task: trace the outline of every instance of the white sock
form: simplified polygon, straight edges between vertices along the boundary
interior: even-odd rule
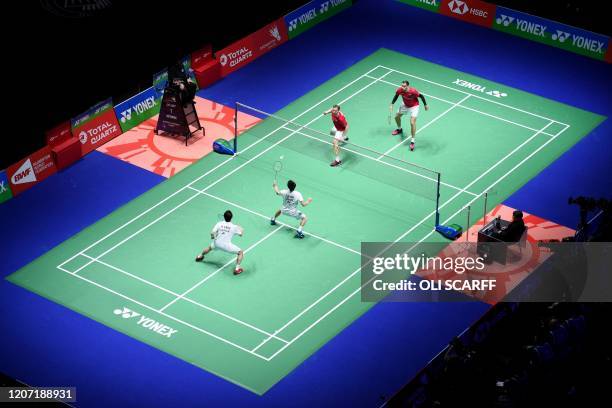
[[[336,156],[335,160],[339,162],[340,160],[339,156]]]
[[[235,270],[241,269],[240,268],[240,264],[236,264]]]
[[[300,225],[297,230],[298,232],[302,232],[302,226]]]
[[[411,143],[414,143],[415,142],[415,138],[413,137],[411,137]]]

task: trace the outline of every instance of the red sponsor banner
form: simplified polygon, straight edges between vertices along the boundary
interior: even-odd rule
[[[493,24],[496,13],[496,5],[477,0],[443,0],[438,11],[442,14],[465,21],[490,28]]]
[[[612,38],[610,38],[608,44],[607,53],[606,51],[605,57],[605,61],[609,62],[607,63],[612,63],[612,48],[611,50],[612,44]]]
[[[46,146],[36,152],[7,168],[7,175],[12,192],[15,196],[26,190],[53,174],[57,171],[52,155],[50,146]]]
[[[70,120],[65,122],[61,124],[46,132],[46,142],[49,147],[54,147],[64,142],[72,137],[71,126]]]
[[[196,51],[191,54],[191,66],[193,69],[208,62],[213,58],[212,45],[209,44]]]
[[[248,36],[215,53],[215,57],[218,59],[221,66],[221,74],[223,77],[238,69],[267,52],[288,40],[286,26],[283,17],[279,19],[269,24]]]
[[[120,135],[122,132],[113,109],[109,109],[87,122],[83,125],[78,127],[75,131],[75,136],[81,141],[81,150],[83,156],[99,147],[109,141]]]

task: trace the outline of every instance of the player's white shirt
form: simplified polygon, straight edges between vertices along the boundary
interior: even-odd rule
[[[215,225],[213,229],[213,233],[215,237],[215,243],[222,246],[225,244],[230,244],[232,239],[234,235],[241,235],[241,229],[236,225],[230,222],[220,221]]]
[[[280,191],[280,195],[281,195],[283,199],[282,210],[287,211],[292,211],[296,210],[299,203],[303,201],[303,197],[300,192],[296,191],[291,192],[287,189],[285,189]]]

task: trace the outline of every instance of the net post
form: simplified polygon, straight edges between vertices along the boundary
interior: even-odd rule
[[[484,195],[484,210],[483,221],[483,225],[486,225],[487,223],[487,206],[488,192],[485,192]]]
[[[440,191],[441,177],[441,173],[437,171],[437,177],[436,194],[436,198],[435,219],[435,226],[437,227],[439,224],[439,209]]]
[[[470,221],[471,205],[468,205],[467,208],[467,212],[466,231],[466,242],[469,242],[469,235]]]
[[[238,102],[235,102],[234,124],[234,138],[233,142],[234,152],[236,155],[237,151],[237,147],[238,127]]]

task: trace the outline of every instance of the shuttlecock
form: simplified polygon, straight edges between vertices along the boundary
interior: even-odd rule
[[[284,158],[284,157],[282,154],[280,157],[280,160],[283,160]]]

